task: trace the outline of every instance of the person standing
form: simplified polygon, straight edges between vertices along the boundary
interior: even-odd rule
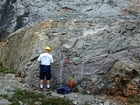
[[[40,79],[40,90],[43,91],[44,79],[45,77],[46,79],[46,81],[47,89],[50,90],[50,86],[51,72],[51,65],[53,62],[53,57],[50,53],[51,49],[48,45],[45,49],[45,53],[40,54],[40,55],[37,60],[38,60],[38,61],[40,64],[40,77],[39,75]]]

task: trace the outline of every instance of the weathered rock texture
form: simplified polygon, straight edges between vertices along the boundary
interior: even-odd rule
[[[140,13],[140,7],[139,0],[1,0],[0,3],[0,35],[0,40],[2,40],[4,39],[13,32],[23,27],[35,24],[36,23],[41,21],[48,20],[53,19],[51,20],[58,19],[58,20],[65,19],[71,19],[75,18],[84,19],[92,17],[99,17],[114,16],[124,14],[135,14]]]
[[[75,79],[75,84],[79,84],[85,88],[91,85],[91,79],[94,79],[96,87],[105,86],[105,83],[108,83],[112,77],[113,77],[118,73],[120,69],[130,71],[134,68],[140,74],[139,64],[140,50],[140,22],[139,9],[133,9],[132,8],[128,1],[122,4],[120,0],[116,1],[107,0],[98,2],[96,0],[92,3],[97,5],[89,8],[88,3],[91,3],[92,0],[89,0],[89,2],[84,2],[83,6],[87,8],[81,8],[81,12],[79,14],[72,11],[79,11],[77,6],[83,5],[77,3],[79,1],[75,1],[76,5],[70,6],[64,5],[67,2],[60,2],[57,4],[61,5],[61,10],[57,10],[58,14],[56,15],[50,15],[54,17],[51,19],[49,18],[46,20],[30,26],[22,28],[14,32],[6,39],[1,48],[0,53],[0,61],[4,63],[2,65],[10,69],[15,68],[17,71],[17,76],[20,76],[26,78],[26,82],[31,86],[38,87],[39,77],[39,65],[37,61],[38,55],[44,52],[44,48],[48,45],[53,48],[51,53],[54,57],[54,63],[52,66],[52,88],[63,84],[68,84],[70,78],[74,73]],[[37,4],[42,2],[29,2],[34,3],[34,7],[44,8],[46,6],[39,5]],[[69,63],[64,62],[67,57],[69,59]],[[82,11],[86,11],[88,15],[82,14]],[[33,18],[31,19],[37,19],[31,22],[33,22],[41,18]],[[18,13],[25,13],[24,9],[23,11]],[[139,7],[139,3],[133,7],[137,6]],[[41,12],[34,12],[38,14]],[[137,81],[140,80],[138,76]],[[100,84],[101,80],[104,82]],[[25,0],[23,4],[26,4]],[[63,12],[65,11],[71,11],[69,12]],[[120,65],[117,65],[119,61]],[[106,76],[100,76],[101,74]],[[87,81],[90,81],[89,85]],[[33,11],[37,10],[34,8]],[[62,4],[65,6],[63,8]]]
[[[27,81],[33,85],[36,85],[33,81],[37,80],[38,76],[39,66],[37,59],[40,53],[44,51],[45,46],[48,45],[52,47],[52,52],[55,61],[52,67],[52,71],[54,78],[55,83],[68,83],[69,79],[72,74],[76,75],[76,84],[82,78],[84,77],[84,74],[93,76],[92,75],[100,73],[105,73],[109,71],[117,61],[122,62],[129,66],[123,66],[118,69],[127,69],[132,64],[132,68],[133,68],[139,71],[139,49],[140,51],[139,44],[140,39],[139,36],[139,17],[129,17],[127,20],[125,16],[121,16],[119,17],[114,17],[111,22],[109,18],[99,18],[91,19],[91,18],[81,21],[77,18],[72,20],[63,20],[58,22],[52,20],[41,22],[31,27],[23,28],[15,32],[8,37],[7,42],[1,51],[1,60],[4,66],[10,69],[13,68],[17,70],[17,75],[20,76],[27,77],[29,81]],[[65,60],[68,56],[70,62],[66,65]],[[135,62],[135,66],[131,63]]]

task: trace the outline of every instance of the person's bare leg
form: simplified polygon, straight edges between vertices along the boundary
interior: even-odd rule
[[[46,80],[47,86],[47,88],[50,88],[50,80]]]
[[[43,88],[44,80],[40,80],[40,88]]]

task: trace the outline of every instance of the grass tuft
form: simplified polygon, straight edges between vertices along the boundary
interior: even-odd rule
[[[4,67],[3,66],[2,62],[0,62],[0,72],[5,73],[11,73],[15,74],[16,72],[16,70],[14,69],[8,69]]]
[[[21,103],[23,104],[30,105],[34,105],[35,102],[41,102],[42,104],[43,105],[75,105],[71,102],[73,101],[68,100],[65,96],[65,98],[56,98],[54,97],[48,98],[47,94],[46,97],[44,94],[40,93],[38,93],[30,91],[18,89],[17,88],[14,92],[13,96],[8,100],[13,104],[10,105],[21,105]]]

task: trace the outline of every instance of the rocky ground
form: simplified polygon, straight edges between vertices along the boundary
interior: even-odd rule
[[[52,90],[51,94],[50,92],[48,96],[49,97],[57,97],[61,98],[66,97],[73,101],[74,104],[77,105],[86,105],[84,104],[89,105],[125,105],[118,102],[119,101],[114,101],[110,99],[105,95],[92,95],[79,93],[75,92],[71,92],[71,93],[65,95],[59,94],[57,94],[55,90]],[[17,88],[29,90],[32,90],[38,93],[43,93],[41,94],[47,95],[48,93],[45,89],[44,92],[39,92],[41,91],[31,89],[30,86],[27,85],[23,78],[15,77],[15,75],[13,74],[5,74],[7,75],[0,74],[0,101],[0,105],[10,105],[10,102],[6,99],[2,97],[1,96],[1,95],[5,94],[9,96],[7,97],[11,97],[13,93],[13,91],[7,91],[9,90],[13,90]],[[38,104],[35,103],[35,105],[43,105],[40,103],[36,103]],[[25,104],[20,104],[23,105]]]

